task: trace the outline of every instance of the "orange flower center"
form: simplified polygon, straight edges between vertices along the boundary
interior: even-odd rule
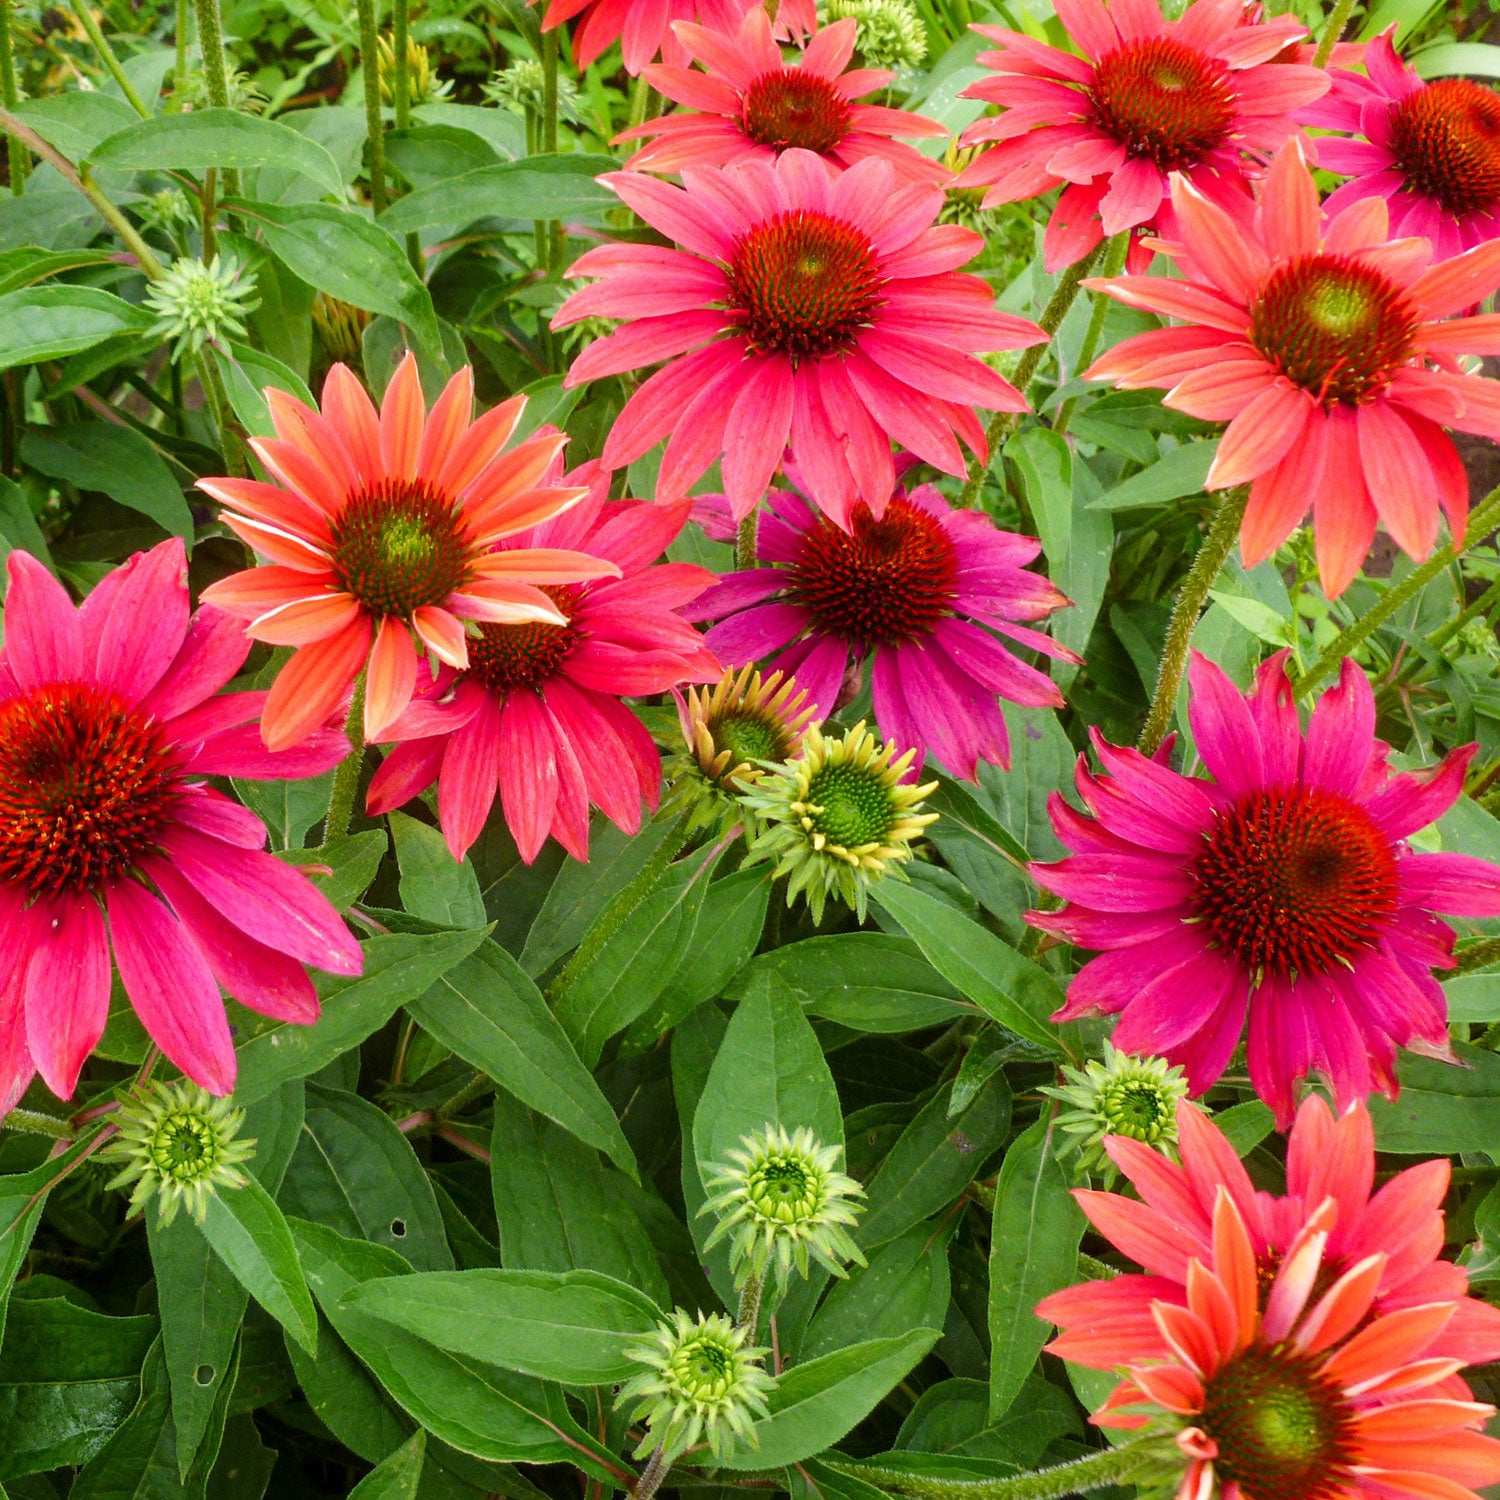
[[[469,673],[500,695],[518,688],[538,688],[554,676],[580,636],[572,624],[560,626],[546,623],[508,624],[480,623],[478,636],[468,639]],[[542,589],[570,620],[582,592],[577,587],[546,587]]]
[[[1358,403],[1383,388],[1393,371],[1411,357],[1419,319],[1404,293],[1388,276],[1345,255],[1318,254],[1300,257],[1276,269],[1265,281],[1251,308],[1250,342],[1287,377],[1322,402]]]
[[[74,683],[57,683],[0,704],[0,877],[37,896],[98,890],[124,875],[152,848],[171,819],[182,767],[165,745],[155,723],[110,693]]]
[[[1357,805],[1324,790],[1296,786],[1251,792],[1221,814],[1189,871],[1195,888],[1195,916],[1218,946],[1233,954],[1254,976],[1268,972],[1284,978],[1323,973],[1348,962],[1378,939],[1396,909],[1397,863],[1389,840]]]
[[[957,557],[954,546],[939,521],[903,497],[893,498],[879,522],[863,504],[854,512],[848,534],[823,518],[803,534],[795,562],[789,569],[788,598],[810,611],[816,630],[841,637],[862,650],[924,638],[951,612],[956,592]]]
[[[1146,158],[1166,172],[1194,165],[1227,140],[1235,116],[1235,100],[1225,68],[1217,61],[1168,37],[1128,43],[1098,61],[1091,93],[1096,125],[1135,157]]]
[[[785,68],[757,77],[743,98],[742,129],[751,140],[779,151],[797,147],[823,154],[838,144],[849,129],[851,105],[829,80],[792,68]]]
[[[360,601],[373,615],[407,618],[419,607],[440,604],[465,582],[469,549],[452,502],[419,480],[386,479],[353,495],[331,525],[333,569],[342,587]]]
[[[737,314],[754,349],[794,359],[814,358],[851,349],[858,330],[870,324],[879,306],[881,279],[872,246],[863,234],[850,225],[819,212],[793,209],[779,214],[749,231],[740,241],[729,269],[733,311]]]
[[[1412,189],[1436,201],[1447,213],[1459,215],[1493,209],[1500,201],[1500,98],[1490,89],[1466,79],[1444,79],[1429,84],[1400,103],[1391,114],[1392,146],[1397,166]]]
[[[1220,1488],[1236,1483],[1251,1500],[1329,1500],[1343,1492],[1353,1451],[1353,1412],[1340,1391],[1319,1373],[1319,1361],[1283,1349],[1251,1346],[1208,1379],[1199,1425],[1217,1444],[1216,1473]]]

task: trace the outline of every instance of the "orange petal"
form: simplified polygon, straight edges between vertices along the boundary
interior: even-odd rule
[[[1298,1347],[1309,1353],[1319,1352],[1340,1341],[1359,1325],[1369,1310],[1388,1260],[1386,1254],[1378,1253],[1365,1258],[1343,1274],[1313,1307],[1299,1330],[1296,1342]]]
[[[467,638],[462,625],[449,610],[432,606],[420,606],[414,611],[411,623],[420,640],[437,658],[458,670],[465,670],[468,666]]]
[[[223,477],[200,479],[197,483],[199,488],[224,505],[237,512],[299,534],[305,534],[322,545],[329,541],[327,515],[295,491],[258,481]]]
[[[473,403],[473,380],[471,367],[465,365],[450,380],[432,407],[420,445],[417,473],[429,481],[435,480],[461,437],[469,426]]]
[[[408,706],[415,686],[417,662],[406,623],[387,615],[379,625],[369,657],[364,704],[364,737],[367,742],[375,742]]]
[[[464,509],[471,518],[484,515],[488,509],[539,483],[566,446],[567,439],[564,435],[551,433],[531,438],[510,451],[501,453],[486,466],[463,492]]]
[[[1243,1219],[1234,1201],[1225,1188],[1219,1187],[1212,1219],[1215,1271],[1233,1307],[1238,1331],[1237,1348],[1244,1348],[1253,1340],[1257,1323],[1257,1271],[1255,1257]]]
[[[468,523],[475,545],[488,545],[506,537],[518,534],[551,519],[575,506],[589,491],[585,488],[569,487],[540,487],[521,492],[496,507],[487,510],[479,524],[470,515]]]
[[[280,566],[263,566],[244,570],[208,586],[201,595],[201,602],[243,618],[254,618],[277,606],[308,598],[337,586],[331,573],[320,575]]]
[[[302,446],[277,439],[252,437],[249,446],[273,478],[301,495],[312,505],[331,516],[336,515],[345,503],[346,491],[326,465]]]
[[[268,387],[265,394],[278,435],[291,446],[299,448],[314,462],[327,472],[331,485],[339,494],[346,494],[360,483],[360,473],[338,429],[314,409],[307,407],[285,392]]]
[[[514,548],[485,554],[471,564],[471,570],[477,577],[497,579],[509,578],[534,584],[562,584],[602,578],[619,578],[622,572],[616,564],[580,551],[557,548]]]
[[[437,486],[447,494],[459,495],[503,448],[513,434],[527,403],[527,397],[517,395],[477,418],[460,437],[446,456],[441,470],[436,479]]]
[[[382,472],[378,415],[365,389],[346,365],[337,362],[330,370],[323,386],[322,403],[324,412],[343,435],[346,444],[365,481],[371,482],[379,478]]]
[[[1435,1337],[1449,1322],[1457,1308],[1454,1302],[1437,1302],[1398,1310],[1378,1318],[1353,1336],[1346,1345],[1333,1354],[1326,1367],[1327,1377],[1346,1388],[1360,1385],[1398,1369],[1426,1352]]]
[[[380,449],[385,472],[390,477],[410,478],[415,475],[423,434],[425,407],[415,358],[409,351],[401,361],[385,392],[380,411]]]
[[[226,512],[222,517],[224,524],[252,550],[274,562],[295,570],[318,575],[326,573],[330,570],[330,555],[315,543],[284,530],[253,519]]]
[[[469,584],[463,592],[451,594],[445,603],[453,613],[463,618],[507,624],[542,623],[566,626],[567,619],[548,596],[540,590],[523,583],[479,578]]]
[[[325,639],[346,627],[362,611],[358,601],[347,593],[337,592],[309,597],[279,605],[253,619],[246,627],[246,633],[255,639],[272,645],[303,646]]]
[[[344,702],[369,650],[371,624],[367,617],[361,614],[342,632],[295,651],[272,685],[262,713],[261,733],[268,750],[277,751],[293,746],[324,725]]]

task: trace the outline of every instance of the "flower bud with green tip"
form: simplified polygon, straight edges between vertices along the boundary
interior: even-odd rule
[[[483,93],[491,103],[517,114],[540,116],[545,110],[545,71],[540,61],[522,57],[494,74],[483,87]],[[579,121],[578,92],[575,82],[564,74],[557,77],[557,97],[559,118],[575,122]]]
[[[818,727],[808,727],[799,758],[768,767],[768,773],[739,796],[743,807],[762,822],[763,830],[752,844],[745,863],[774,860],[774,874],[788,876],[787,905],[805,893],[815,921],[820,921],[828,895],[835,892],[864,919],[869,887],[913,857],[913,844],[938,814],[921,812],[922,799],[936,789],[936,782],[913,786],[903,780],[916,755],[911,749],[898,756],[894,741],[881,745],[862,722],[839,738],[826,737]]]
[[[254,1139],[235,1139],[245,1114],[227,1099],[213,1097],[194,1083],[183,1081],[174,1083],[157,1082],[123,1100],[113,1119],[119,1133],[100,1153],[101,1161],[124,1162],[123,1168],[107,1185],[114,1189],[134,1184],[129,1205],[131,1211],[141,1210],[155,1196],[158,1202],[158,1224],[170,1224],[181,1206],[201,1224],[210,1197],[219,1190],[243,1187],[247,1179],[238,1168],[254,1155]]]
[[[670,1319],[660,1324],[648,1344],[628,1349],[626,1356],[644,1368],[620,1387],[615,1405],[634,1404],[630,1420],[645,1423],[646,1433],[634,1452],[640,1458],[660,1446],[663,1461],[668,1463],[699,1442],[706,1442],[715,1458],[723,1460],[736,1445],[755,1446],[754,1420],[767,1414],[767,1395],[775,1382],[762,1365],[766,1349],[747,1345],[749,1331],[735,1326],[722,1314],[692,1316],[678,1308]]]
[[[813,1258],[838,1277],[846,1276],[845,1262],[867,1263],[849,1233],[863,1209],[856,1200],[864,1195],[860,1183],[838,1170],[841,1147],[822,1145],[806,1126],[789,1133],[780,1125],[767,1125],[761,1132],[742,1138],[741,1149],[728,1151],[729,1163],[708,1166],[705,1183],[709,1195],[699,1214],[715,1213],[719,1221],[704,1246],[709,1248],[728,1236],[736,1286],[761,1277],[774,1265],[778,1286],[784,1290],[793,1267],[806,1278]]]
[[[866,67],[895,70],[914,69],[920,66],[927,53],[926,31],[912,0],[826,0],[823,10],[826,23],[852,17],[857,21],[856,53]]]
[[[1069,1107],[1057,1116],[1057,1124],[1070,1138],[1063,1147],[1077,1149],[1079,1170],[1100,1173],[1107,1186],[1115,1181],[1118,1171],[1102,1145],[1106,1136],[1119,1135],[1157,1147],[1169,1156],[1175,1156],[1177,1103],[1188,1094],[1188,1085],[1180,1067],[1171,1066],[1161,1057],[1140,1057],[1118,1052],[1106,1041],[1103,1061],[1089,1059],[1082,1069],[1063,1067],[1064,1085],[1041,1090]]]
[[[245,338],[244,319],[258,306],[253,275],[229,256],[215,256],[206,263],[191,257],[178,258],[164,276],[147,287],[144,304],[158,316],[149,333],[174,340],[174,360],[198,352],[207,344],[218,344],[228,337]]]

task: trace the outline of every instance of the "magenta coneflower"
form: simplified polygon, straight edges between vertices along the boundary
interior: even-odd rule
[[[1320,138],[1317,144],[1318,166],[1352,178],[1330,195],[1324,207],[1331,213],[1372,196],[1387,201],[1392,233],[1428,238],[1439,257],[1449,257],[1500,235],[1500,98],[1491,87],[1468,79],[1444,78],[1426,82],[1395,54],[1390,30],[1370,42],[1364,57],[1368,77],[1338,68],[1330,93],[1301,112],[1303,123],[1364,137],[1360,139]]]
[[[590,488],[581,505],[506,543],[517,548],[563,548],[608,560],[620,577],[547,590],[564,624],[481,625],[469,645],[469,667],[462,674],[444,668],[382,737],[397,742],[371,781],[366,807],[374,816],[399,806],[437,781],[439,823],[454,857],[461,860],[482,830],[496,796],[524,861],[533,861],[549,833],[576,859],[588,858],[588,817],[591,804],[628,834],[640,829],[642,799],[654,811],[660,792],[660,752],[622,697],[653,694],[720,676],[719,663],[680,612],[714,577],[692,564],[657,562],[687,519],[689,506],[607,501],[608,477],[589,464],[566,478]]]
[[[973,28],[1001,46],[978,59],[1000,75],[971,85],[963,94],[1004,108],[998,116],[979,120],[963,134],[962,144],[991,143],[958,179],[958,186],[985,186],[985,206],[1029,198],[1066,184],[1046,227],[1044,263],[1052,273],[1083,258],[1106,237],[1155,221],[1167,209],[1168,174],[1178,171],[1210,197],[1243,196],[1246,161],[1269,154],[1295,129],[1292,112],[1323,95],[1330,83],[1323,69],[1273,59],[1307,33],[1287,14],[1261,24],[1247,22],[1241,0],[1195,0],[1175,22],[1164,18],[1154,0],[1058,0],[1056,12],[1083,55],[1070,54],[1004,28],[980,25]]]
[[[760,0],[549,0],[540,25],[546,32],[581,16],[573,37],[574,57],[578,68],[588,68],[614,41],[620,40],[626,72],[636,76],[657,56],[677,65],[685,64],[685,53],[671,31],[673,21],[697,21],[720,30],[734,30],[748,7]]]
[[[883,735],[904,747],[932,754],[954,775],[972,779],[981,760],[1008,766],[1010,745],[999,699],[1029,706],[1060,706],[1063,700],[1051,678],[1020,660],[1000,637],[1057,658],[1076,661],[1074,654],[1020,621],[1038,620],[1069,602],[1042,576],[1025,568],[1041,551],[1036,540],[1000,530],[982,513],[951,508],[931,485],[892,493],[879,520],[861,503],[842,530],[794,494],[772,490],[757,533],[762,567],[726,575],[689,609],[691,618],[720,621],[708,632],[708,644],[729,667],[775,654],[769,665],[795,677],[822,719],[835,710],[850,665],[871,664],[875,719]]]
[[[964,473],[959,440],[983,454],[985,431],[974,410],[1024,411],[1023,396],[975,355],[1034,344],[1047,337],[1035,324],[997,311],[989,284],[957,270],[983,248],[978,233],[934,222],[944,200],[942,189],[900,180],[887,160],[868,157],[841,173],[813,153],[794,147],[773,160],[684,170],[682,188],[640,173],[614,173],[603,178],[639,216],[682,248],[616,243],[587,251],[571,272],[600,279],[567,298],[556,326],[595,316],[632,320],[589,346],[568,371],[568,386],[653,364],[665,364],[627,402],[606,440],[602,461],[611,469],[630,463],[670,435],[660,470],[658,499],[678,500],[715,459],[722,457],[724,486],[737,517],[758,502],[791,440],[815,503],[842,525],[857,497],[879,512],[894,488],[892,439],[948,474]]]
[[[626,162],[627,168],[670,174],[689,166],[721,166],[752,159],[770,160],[789,148],[809,149],[840,168],[871,155],[889,160],[900,177],[937,184],[948,180],[946,168],[895,138],[946,136],[947,127],[912,112],[857,102],[860,98],[887,86],[896,75],[888,70],[846,70],[853,54],[858,23],[848,18],[814,32],[805,52],[785,63],[764,9],[748,11],[737,36],[681,22],[675,28],[680,43],[704,72],[664,64],[646,67],[644,77],[657,91],[689,110],[648,121],[621,133],[615,140],[650,140]]]
[[[1228,422],[1206,482],[1210,490],[1251,483],[1240,543],[1247,568],[1269,557],[1312,508],[1320,574],[1327,594],[1337,596],[1356,574],[1372,542],[1378,517],[1400,548],[1419,560],[1434,546],[1441,508],[1456,544],[1463,541],[1469,502],[1467,475],[1444,426],[1500,438],[1500,383],[1461,371],[1459,357],[1500,351],[1495,318],[1454,316],[1500,287],[1500,241],[1492,241],[1451,260],[1434,262],[1425,239],[1388,240],[1385,199],[1353,203],[1321,226],[1317,191],[1296,139],[1281,150],[1261,183],[1253,213],[1229,215],[1177,176],[1172,186],[1180,243],[1161,245],[1187,279],[1135,275],[1083,283],[1131,306],[1183,320],[1181,325],[1125,338],[1084,373],[1128,388],[1166,387],[1165,404],[1205,420]]]
[[[1121,1050],[1159,1054],[1183,1066],[1195,1093],[1220,1077],[1247,1024],[1250,1080],[1283,1126],[1292,1118],[1295,1084],[1316,1069],[1345,1103],[1377,1089],[1396,1095],[1395,1047],[1448,1055],[1445,998],[1431,971],[1452,966],[1453,931],[1435,915],[1500,916],[1500,867],[1461,853],[1414,853],[1405,841],[1455,802],[1475,746],[1455,751],[1427,775],[1393,774],[1374,732],[1374,695],[1358,666],[1346,659],[1338,686],[1324,694],[1302,732],[1282,652],[1262,665],[1252,692],[1243,698],[1217,666],[1196,654],[1190,666],[1190,718],[1199,754],[1214,780],[1186,776],[1094,736],[1103,776],[1077,768],[1077,790],[1092,818],[1082,817],[1054,793],[1050,807],[1055,830],[1073,857],[1031,867],[1038,884],[1067,901],[1061,911],[1029,913],[1031,923],[1083,948],[1101,951],[1073,977],[1061,1021],[1092,1011],[1121,1014],[1112,1040]]]
[[[264,851],[266,828],[252,812],[204,784],[210,776],[292,779],[326,772],[349,753],[339,729],[321,727],[290,752],[265,750],[257,728],[265,693],[216,694],[243,664],[251,644],[237,621],[211,608],[190,615],[183,544],[176,539],[134,556],[103,579],[78,610],[43,565],[24,552],[11,552],[0,668],[0,1118],[11,1109],[37,1071],[58,1097],[71,1098],[83,1063],[105,1029],[113,966],[144,1028],[168,1059],[198,1084],[219,1095],[232,1089],[237,1064],[219,986],[250,1008],[292,1023],[315,1021],[319,1006],[304,964],[345,975],[361,972],[362,952],[327,900],[303,874]]]

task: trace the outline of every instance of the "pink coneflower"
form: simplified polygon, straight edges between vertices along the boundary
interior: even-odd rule
[[[524,861],[532,862],[549,833],[576,859],[588,859],[588,811],[592,804],[627,834],[640,828],[642,799],[654,811],[660,792],[660,755],[650,736],[620,699],[719,677],[720,665],[679,611],[714,578],[696,565],[656,562],[687,519],[689,506],[607,501],[608,477],[590,464],[569,477],[590,487],[579,507],[506,542],[506,549],[561,547],[609,560],[619,577],[549,590],[563,622],[519,625],[481,624],[464,673],[445,668],[383,736],[397,743],[372,780],[366,805],[373,816],[399,806],[437,780],[439,823],[454,857],[461,860],[482,830],[498,790],[504,816]]]
[[[856,102],[859,98],[887,86],[896,75],[886,70],[846,71],[854,50],[858,23],[847,18],[815,32],[806,50],[790,63],[784,62],[764,9],[748,11],[736,37],[681,22],[674,28],[683,47],[704,72],[667,65],[648,66],[643,75],[657,91],[690,110],[649,121],[622,132],[615,140],[652,140],[625,163],[631,169],[673,174],[688,166],[721,166],[748,160],[771,160],[790,147],[810,150],[839,168],[873,155],[889,160],[901,178],[934,183],[946,182],[949,174],[942,165],[894,138],[946,136],[947,127],[911,112]]]
[[[1446,1331],[1478,1305],[1466,1292],[1467,1278],[1454,1266],[1456,1284],[1422,1304],[1387,1311],[1376,1295],[1391,1262],[1382,1247],[1345,1266],[1330,1251],[1341,1217],[1341,1184],[1325,1175],[1329,1195],[1304,1206],[1278,1259],[1259,1258],[1240,1195],[1248,1185],[1233,1150],[1212,1125],[1199,1121],[1204,1157],[1177,1193],[1166,1185],[1177,1169],[1137,1143],[1121,1155],[1153,1189],[1154,1206],[1094,1191],[1075,1194],[1097,1231],[1151,1273],[1076,1286],[1041,1301],[1036,1311],[1063,1330],[1051,1350],[1086,1366],[1123,1372],[1123,1379],[1092,1417],[1101,1426],[1136,1430],[1157,1423],[1173,1435],[1182,1461],[1177,1500],[1473,1500],[1474,1492],[1500,1481],[1500,1443],[1480,1430],[1495,1408],[1473,1400],[1458,1371],[1500,1349],[1492,1335],[1485,1354],[1455,1352]],[[1442,1245],[1439,1237],[1417,1253],[1431,1262]],[[1182,1220],[1209,1222],[1207,1234],[1189,1232]],[[1447,1163],[1428,1163],[1446,1179]]]
[[[183,545],[176,539],[133,557],[102,579],[79,610],[43,566],[25,552],[11,552],[0,668],[0,1117],[10,1111],[37,1071],[56,1096],[72,1097],[83,1062],[99,1039],[110,1007],[112,953],[123,988],[149,1035],[169,1060],[205,1089],[224,1095],[234,1086],[236,1057],[218,986],[252,1009],[286,1021],[310,1023],[319,1006],[303,964],[346,975],[361,972],[361,951],[330,904],[303,874],[265,852],[266,828],[254,814],[204,784],[207,777],[294,778],[324,773],[349,752],[340,731],[320,727],[292,752],[265,751],[255,725],[266,697],[260,692],[214,696],[240,668],[251,646],[237,621],[211,608],[190,616]]]
[[[1228,422],[1206,482],[1210,489],[1252,483],[1240,543],[1247,568],[1269,557],[1313,507],[1319,572],[1328,595],[1339,595],[1358,570],[1373,539],[1377,517],[1400,547],[1416,559],[1428,555],[1435,540],[1440,506],[1456,543],[1464,539],[1469,481],[1444,426],[1500,438],[1500,383],[1460,372],[1457,357],[1500,350],[1493,317],[1452,317],[1500,286],[1500,240],[1436,264],[1424,239],[1388,240],[1385,199],[1370,199],[1346,207],[1321,230],[1317,191],[1296,140],[1283,147],[1262,183],[1253,213],[1231,217],[1179,177],[1172,184],[1180,244],[1163,245],[1187,280],[1132,276],[1083,283],[1133,307],[1184,320],[1184,325],[1126,338],[1085,373],[1129,388],[1166,387],[1165,404],[1205,420]]]
[[[224,522],[269,563],[223,579],[204,592],[203,599],[240,617],[254,640],[298,648],[271,688],[260,728],[269,748],[285,748],[319,725],[346,700],[359,673],[365,670],[364,737],[373,741],[406,708],[417,683],[420,654],[461,670],[468,665],[465,621],[511,624],[566,624],[544,588],[614,573],[612,565],[558,549],[492,551],[493,544],[569,508],[583,491],[539,483],[567,440],[560,434],[538,435],[502,452],[525,408],[525,397],[513,398],[472,422],[472,371],[462,368],[426,414],[415,361],[409,353],[396,370],[378,413],[348,367],[336,363],[325,382],[321,412],[273,388],[266,391],[277,437],[250,439],[250,446],[277,484],[229,478],[201,479],[199,486],[224,504]]]
[[[1217,199],[1243,195],[1246,162],[1270,153],[1295,129],[1292,113],[1325,93],[1330,83],[1322,68],[1271,60],[1307,33],[1289,14],[1258,24],[1246,22],[1241,0],[1195,0],[1175,22],[1164,18],[1154,0],[1059,0],[1056,11],[1083,56],[1068,53],[1003,28],[977,24],[974,29],[1001,46],[978,60],[1000,74],[971,85],[963,94],[1005,107],[998,117],[980,119],[963,133],[962,144],[993,142],[958,178],[958,186],[985,186],[985,207],[1032,197],[1067,183],[1049,219],[1044,242],[1045,268],[1052,273],[1081,259],[1107,237],[1155,221],[1167,204],[1168,175],[1181,172],[1202,192]]]
[[[1380,1262],[1371,1310],[1374,1317],[1441,1304],[1453,1305],[1427,1355],[1464,1364],[1490,1362],[1500,1356],[1500,1309],[1468,1296],[1464,1270],[1439,1258],[1444,1237],[1442,1206],[1450,1175],[1447,1160],[1428,1162],[1397,1173],[1376,1190],[1372,1122],[1362,1102],[1335,1116],[1321,1098],[1311,1094],[1300,1106],[1287,1139],[1285,1195],[1257,1190],[1221,1130],[1196,1107],[1178,1104],[1179,1165],[1137,1142],[1113,1136],[1105,1149],[1143,1200],[1130,1206],[1107,1194],[1082,1195],[1092,1214],[1111,1225],[1102,1232],[1124,1245],[1121,1212],[1130,1217],[1137,1233],[1126,1249],[1149,1274],[1121,1276],[1107,1284],[1108,1314],[1099,1303],[1101,1283],[1056,1294],[1050,1310],[1068,1330],[1053,1347],[1063,1357],[1088,1366],[1105,1357],[1125,1324],[1136,1341],[1161,1337],[1149,1307],[1154,1299],[1181,1304],[1190,1260],[1207,1260],[1213,1243],[1213,1209],[1219,1190],[1227,1191],[1245,1224],[1262,1283],[1285,1264],[1303,1227],[1326,1199],[1338,1205],[1322,1259],[1328,1284],[1360,1265]],[[1470,1391],[1451,1373],[1440,1381],[1441,1393],[1467,1399]]]
[[[1159,1054],[1183,1066],[1196,1094],[1220,1077],[1248,1022],[1250,1080],[1284,1126],[1292,1117],[1295,1083],[1315,1069],[1325,1074],[1340,1102],[1361,1098],[1377,1087],[1394,1097],[1396,1045],[1446,1056],[1445,996],[1430,971],[1451,967],[1453,933],[1435,914],[1500,915],[1500,867],[1467,855],[1414,853],[1404,841],[1455,802],[1475,746],[1456,750],[1427,775],[1393,774],[1374,732],[1374,695],[1358,666],[1346,659],[1338,686],[1324,694],[1302,733],[1282,651],[1261,666],[1252,693],[1243,698],[1217,666],[1196,654],[1190,666],[1190,718],[1198,751],[1214,780],[1186,776],[1094,737],[1105,775],[1095,777],[1079,764],[1076,787],[1092,818],[1082,817],[1054,794],[1050,805],[1055,831],[1073,857],[1031,867],[1037,883],[1068,902],[1061,911],[1029,913],[1030,922],[1083,948],[1102,950],[1073,978],[1060,1021],[1089,1012],[1121,1013],[1112,1041],[1121,1050]]]
[[[1324,138],[1317,145],[1318,166],[1354,178],[1330,195],[1324,208],[1330,213],[1372,196],[1387,200],[1392,232],[1428,238],[1440,257],[1449,257],[1500,235],[1500,98],[1491,87],[1466,79],[1446,78],[1426,82],[1396,55],[1389,30],[1370,43],[1364,57],[1368,77],[1337,69],[1330,93],[1302,112],[1303,123],[1365,137],[1361,139]]]
[[[980,761],[1009,765],[1009,742],[999,699],[1030,706],[1061,706],[1062,696],[1049,677],[1019,659],[997,635],[1055,658],[1078,659],[1048,637],[1017,622],[1040,619],[1068,602],[1047,579],[1025,568],[1041,551],[1037,540],[1000,530],[980,512],[952,509],[931,485],[892,494],[878,521],[863,503],[851,514],[847,531],[834,525],[795,494],[772,490],[758,528],[759,558],[765,566],[724,576],[689,611],[691,618],[720,620],[708,633],[707,643],[729,667],[777,653],[769,665],[794,677],[821,719],[835,711],[851,660],[859,671],[870,661],[875,717],[883,736],[905,747],[935,755],[953,775],[973,779]]]
[[[681,188],[640,173],[615,173],[603,178],[638,215],[682,248],[617,243],[587,251],[571,273],[601,278],[567,298],[556,326],[597,315],[631,321],[592,344],[573,364],[566,385],[665,362],[628,400],[606,440],[602,461],[611,469],[630,463],[670,434],[658,480],[658,499],[678,500],[716,458],[722,457],[724,486],[737,517],[759,501],[791,438],[815,503],[842,525],[856,497],[880,511],[893,490],[892,439],[946,473],[964,472],[959,440],[984,454],[984,430],[973,409],[1023,411],[1022,395],[974,355],[1041,342],[1046,336],[1036,325],[995,310],[992,289],[978,277],[957,273],[984,245],[972,230],[933,223],[945,199],[941,188],[899,180],[888,161],[870,157],[839,173],[814,153],[794,147],[773,160],[685,170]]]
[[[747,8],[760,0],[549,0],[540,28],[547,32],[577,17],[582,17],[573,37],[574,59],[580,69],[589,67],[616,39],[620,40],[626,72],[636,76],[659,55],[672,64],[685,65],[686,57],[671,28],[675,21],[696,21],[722,31],[735,31]]]

